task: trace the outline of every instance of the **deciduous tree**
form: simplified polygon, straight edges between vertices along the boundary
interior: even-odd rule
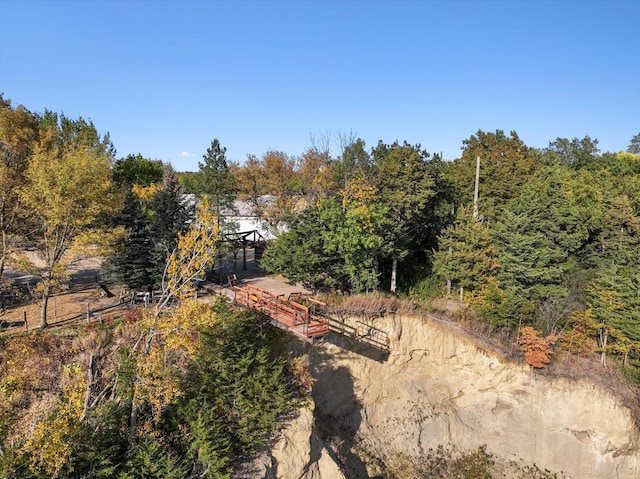
[[[429,206],[435,194],[433,180],[429,173],[428,158],[429,154],[418,145],[411,145],[405,142],[401,145],[397,142],[390,145],[379,142],[372,152],[375,175],[373,185],[377,188],[381,200],[387,209],[388,215],[388,226],[385,235],[385,243],[388,248],[387,254],[391,261],[390,290],[395,292],[399,279],[398,274],[398,265],[407,256],[419,249],[423,230],[427,229],[426,221],[430,211]]]
[[[116,160],[113,169],[113,179],[116,184],[124,184],[129,187],[136,185],[145,187],[154,184],[158,184],[162,182],[164,175],[164,165],[161,160],[152,160],[145,158],[140,154],[135,155],[131,154],[123,158]]]
[[[38,258],[42,263],[42,268],[23,257],[22,265],[30,272],[38,274],[42,279],[42,299],[41,328],[47,327],[47,310],[48,300],[54,288],[67,276],[67,266],[86,253],[87,249],[112,244],[113,235],[101,227],[100,221],[119,211],[119,200],[115,194],[111,177],[112,158],[103,142],[93,143],[96,132],[79,133],[75,140],[64,134],[65,141],[61,141],[61,129],[53,127],[44,130],[26,172],[29,181],[20,191],[22,200],[29,208],[37,228],[32,234],[32,245]],[[86,138],[93,140],[86,142]]]
[[[37,142],[38,134],[38,117],[21,106],[15,108],[11,107],[10,101],[4,100],[0,94],[0,280],[2,280],[3,273],[7,262],[15,250],[14,245],[17,237],[26,234],[28,226],[28,217],[25,213],[18,190],[25,184],[25,172],[32,152]]]
[[[533,327],[525,326],[520,329],[520,336],[518,342],[522,350],[525,354],[525,360],[531,367],[539,369],[544,368],[550,363],[553,352],[552,347],[559,338],[555,335],[550,335],[546,337],[540,337],[538,332]]]

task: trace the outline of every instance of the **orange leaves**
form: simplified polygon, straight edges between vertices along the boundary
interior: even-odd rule
[[[593,353],[595,345],[595,339],[598,329],[598,325],[594,318],[593,312],[592,308],[576,310],[570,314],[569,322],[571,329],[562,336],[562,346],[572,353],[587,357]]]
[[[558,339],[558,335],[550,335],[546,337],[540,337],[538,332],[534,328],[527,326],[521,327],[518,343],[521,349],[525,354],[525,361],[531,366],[535,368],[545,368],[551,361],[551,357],[553,352],[552,347]]]

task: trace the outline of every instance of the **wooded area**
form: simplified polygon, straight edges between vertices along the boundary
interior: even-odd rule
[[[541,149],[526,146],[514,131],[477,132],[462,141],[461,157],[451,162],[407,142],[380,143],[370,148],[356,136],[339,135],[337,154],[326,137],[296,157],[274,150],[238,163],[226,161],[226,149],[214,138],[196,172],[177,172],[167,163],[133,154],[119,159],[108,135],[100,135],[93,123],[46,111],[39,115],[0,97],[0,283],[4,292],[14,287],[4,274],[7,267],[39,277],[34,295],[41,305],[41,328],[47,328],[47,299],[66,284],[69,265],[88,254],[104,257],[102,281],[132,289],[163,290],[157,310],[126,319],[116,328],[98,328],[70,336],[45,333],[2,339],[0,386],[0,469],[18,477],[82,477],[78,471],[98,477],[148,477],[134,471],[162,467],[163,477],[227,477],[230,458],[248,451],[269,428],[292,394],[291,379],[273,337],[250,328],[251,321],[223,306],[208,311],[188,301],[199,281],[226,254],[237,255],[237,245],[222,241],[225,233],[233,232],[234,200],[243,200],[273,236],[260,266],[316,291],[342,295],[383,291],[423,303],[444,297],[465,304],[465,317],[511,344],[520,345],[532,367],[545,367],[558,349],[580,356],[598,358],[603,366],[618,366],[634,381],[640,381],[640,134],[633,137],[625,152],[600,152],[596,138],[557,138]],[[54,355],[69,355],[68,366],[51,373],[62,381],[49,384],[31,374]],[[217,371],[230,366],[241,377],[258,377],[239,385]],[[40,388],[48,388],[48,409],[34,399]],[[171,313],[163,309],[175,297],[184,301]],[[29,410],[28,417],[12,417],[12,411],[23,406]],[[477,159],[481,160],[477,192],[475,186]],[[79,354],[63,353],[63,342]],[[221,411],[223,401],[236,409]],[[19,437],[28,427],[33,434]]]

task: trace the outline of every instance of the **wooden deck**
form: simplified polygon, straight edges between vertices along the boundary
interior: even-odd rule
[[[259,311],[269,317],[273,324],[291,332],[307,340],[311,340],[321,337],[329,332],[328,320],[317,313],[316,306],[321,304],[311,299],[307,305],[285,298],[284,295],[277,296],[267,291],[250,285],[244,287],[238,286],[233,287],[235,304]]]

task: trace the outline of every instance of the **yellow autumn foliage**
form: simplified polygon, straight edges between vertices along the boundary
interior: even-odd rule
[[[41,418],[34,424],[32,434],[26,438],[22,450],[32,458],[29,467],[34,473],[44,473],[53,478],[58,477],[63,469],[73,470],[69,463],[72,455],[72,446],[75,442],[69,440],[69,436],[74,436],[81,424],[86,386],[86,380],[81,367],[77,364],[63,366],[62,375],[62,390],[55,406],[48,414],[43,410]]]
[[[148,327],[153,333],[154,337],[147,354],[138,358],[138,386],[136,390],[136,402],[139,404],[144,402],[152,406],[155,420],[163,409],[181,394],[178,382],[176,378],[180,377],[200,346],[199,331],[214,324],[216,320],[215,314],[208,305],[200,303],[192,299],[188,299],[181,302],[179,306],[169,314],[156,317],[149,313],[143,320],[142,327]]]
[[[158,192],[158,187],[155,183],[147,186],[138,185],[137,183],[132,186],[132,192],[140,202],[145,203],[150,203],[154,196]]]
[[[196,213],[196,218],[189,228],[187,232],[179,234],[177,240],[177,248],[171,255],[167,265],[166,276],[167,280],[166,287],[173,295],[180,299],[185,299],[193,296],[196,288],[196,281],[204,277],[207,268],[213,266],[218,244],[220,240],[220,233],[216,216],[212,211],[208,198],[206,195],[199,204]]]

